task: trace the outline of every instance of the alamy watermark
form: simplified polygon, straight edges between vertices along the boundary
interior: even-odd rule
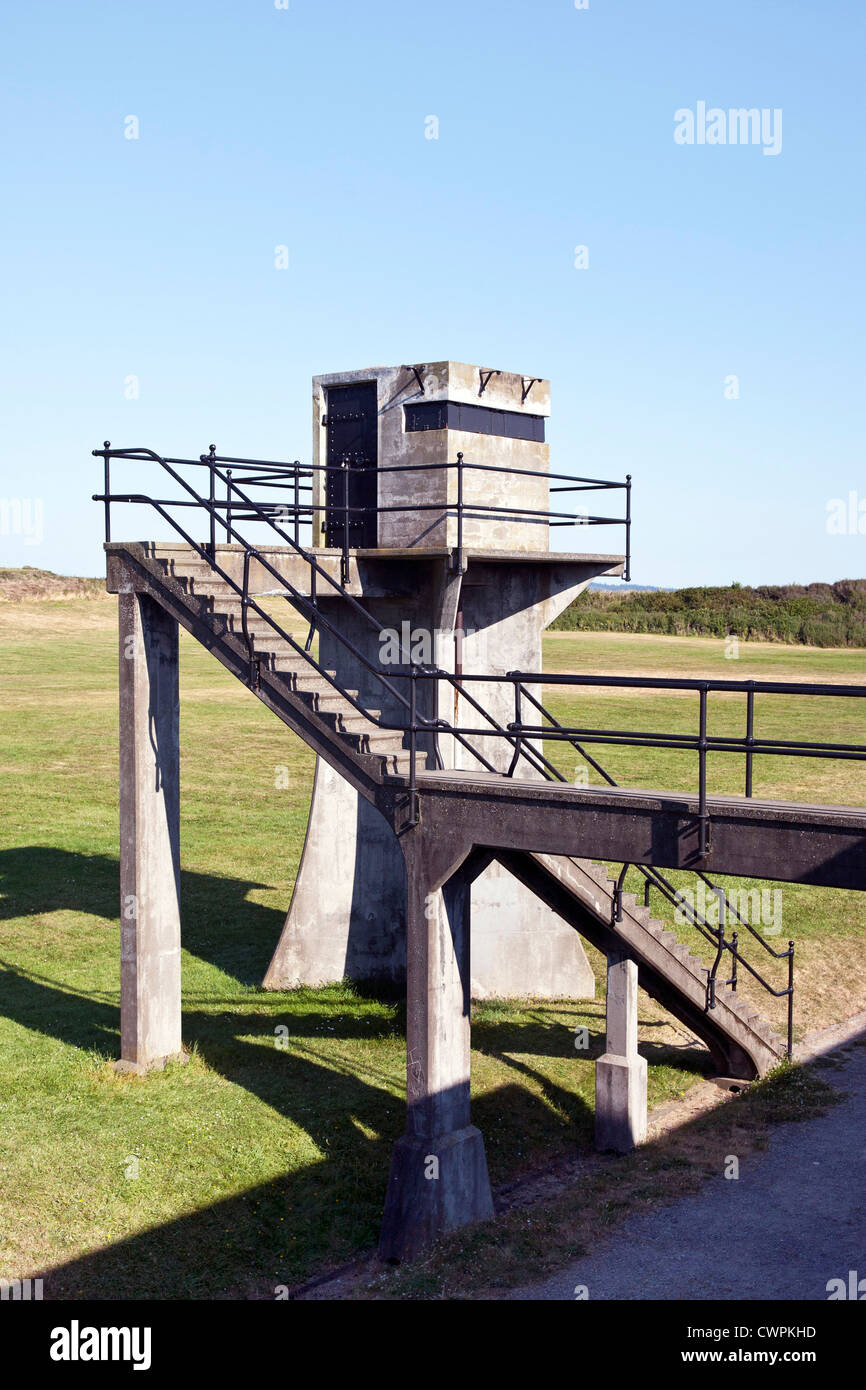
[[[702,100],[696,103],[696,109],[680,108],[674,114],[674,141],[680,145],[761,145],[763,155],[777,156],[782,151],[782,108],[728,108],[708,107],[706,102]]]
[[[43,1278],[32,1278],[8,1280],[0,1277],[0,1300],[23,1301],[41,1301],[43,1297]]]
[[[44,513],[43,500],[39,498],[0,498],[0,536],[21,536],[25,544],[37,545],[42,543],[44,536]]]
[[[826,532],[832,535],[866,535],[866,496],[861,498],[856,490],[850,490],[846,498],[832,498],[826,504]]]
[[[76,1318],[67,1326],[56,1326],[51,1333],[50,1358],[54,1361],[74,1361],[131,1362],[133,1370],[148,1370],[151,1365],[152,1330],[148,1327],[112,1326],[82,1326]]]
[[[866,1301],[866,1278],[860,1278],[856,1270],[848,1270],[847,1281],[840,1277],[830,1279],[825,1286],[828,1296],[828,1301],[848,1300],[853,1301]]]
[[[679,925],[690,925],[697,916],[713,926],[736,925],[737,919],[754,927],[761,927],[766,936],[778,935],[782,928],[782,889],[760,889],[712,888],[699,879],[696,889],[686,888],[676,891],[675,921]]]
[[[472,663],[482,669],[488,669],[488,629],[429,629],[421,627],[414,628],[408,620],[403,620],[398,628],[383,628],[380,633],[379,660],[381,666],[400,666],[412,664],[440,667],[445,666],[444,655],[453,653],[458,665],[462,665],[465,647],[468,642]]]

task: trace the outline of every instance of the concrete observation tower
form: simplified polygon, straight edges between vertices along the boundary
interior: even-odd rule
[[[756,725],[755,704],[778,694],[847,699],[864,696],[861,686],[542,673],[541,633],[595,577],[629,575],[630,484],[550,471],[545,434],[550,394],[545,380],[451,362],[363,370],[314,378],[312,465],[209,455],[184,460],[142,447],[94,449],[103,460],[107,587],[118,595],[121,950],[121,1069],[142,1073],[182,1054],[178,631],[181,626],[317,755],[316,777],[304,850],[288,915],[264,983],[273,990],[350,979],[406,985],[406,1132],[394,1145],[380,1240],[386,1258],[410,1258],[446,1231],[489,1217],[493,1210],[481,1131],[471,1123],[471,996],[589,997],[596,987],[581,940],[605,956],[605,1052],[596,1058],[595,1143],[600,1149],[626,1153],[646,1135],[647,1060],[638,1050],[637,1003],[639,985],[707,1046],[720,1078],[751,1080],[793,1053],[794,942],[776,950],[729,901],[714,877],[764,878],[862,890],[866,881],[866,809],[779,801],[754,794],[753,763],[783,756],[866,758],[866,746],[772,738]],[[695,701],[695,733],[595,728],[545,708],[542,684],[574,692],[609,684],[676,690]],[[696,785],[681,791],[616,785],[587,747],[605,743],[692,752]],[[692,925],[713,950],[707,962],[653,913],[651,902],[677,900],[668,870],[695,872],[726,907],[715,924],[696,911]],[[787,1036],[782,1038],[737,987],[738,967],[771,996],[787,1000]],[[744,736],[717,735],[708,720],[708,700],[717,695],[744,702]],[[722,753],[743,759],[744,796],[714,793],[707,762]],[[112,540],[112,509],[131,507],[168,539]],[[579,544],[595,525],[624,526],[622,553],[594,553]],[[643,902],[625,884],[629,871],[644,878]],[[431,1155],[440,1163],[440,1181],[427,1181]]]
[[[344,556],[344,584],[385,631],[367,625],[340,596],[323,592],[317,602],[361,656],[321,630],[319,660],[344,688],[357,689],[362,704],[375,703],[384,721],[406,719],[368,667],[381,668],[404,693],[408,663],[420,661],[461,676],[541,671],[541,633],[594,579],[624,575],[628,555],[590,552],[577,546],[603,518],[587,515],[588,480],[559,476],[551,489],[546,423],[551,410],[548,380],[447,361],[413,366],[376,367],[313,378],[312,546],[322,559]],[[393,831],[375,807],[319,756],[305,845],[290,910],[264,984],[275,989],[350,979],[402,982],[405,974],[406,882],[403,856]],[[474,997],[593,997],[596,984],[578,934],[495,861],[472,885],[471,991]],[[504,728],[513,717],[513,687],[480,681],[460,693],[447,681],[419,687],[419,706],[430,718],[481,731],[470,742],[496,770],[507,771],[514,752],[507,739],[483,736],[491,715]],[[449,734],[421,741],[429,767],[464,771],[482,766],[468,746]],[[513,775],[532,778],[534,772],[521,757]],[[553,529],[566,548],[551,550]],[[471,691],[484,715],[472,709]]]

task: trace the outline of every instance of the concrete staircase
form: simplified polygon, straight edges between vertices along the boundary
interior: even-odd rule
[[[335,669],[320,674],[310,660],[276,632],[270,622],[249,609],[247,631],[258,667],[258,679],[266,674],[271,684],[282,686],[286,693],[302,703],[325,733],[337,736],[348,752],[371,767],[377,777],[409,775],[410,753],[404,745],[407,736],[400,730],[379,727],[380,709],[361,705],[357,689],[337,687]],[[232,638],[246,645],[243,623],[243,602],[236,590],[193,551],[181,560],[172,551],[167,555],[161,554],[159,545],[148,546],[148,566],[184,597],[192,615],[217,638]],[[417,768],[422,771],[427,765],[426,753],[417,752]],[[284,617],[279,626],[288,626]]]
[[[179,621],[254,689],[290,727],[325,756],[336,739],[351,760],[379,780],[408,777],[410,758],[403,731],[378,727],[379,710],[362,704],[358,690],[338,688],[334,669],[321,674],[304,653],[276,633],[271,623],[250,610],[245,635],[242,600],[235,589],[194,552],[151,544],[127,547],[132,560],[152,581]],[[571,857],[514,851],[496,852],[499,861],[603,952],[624,948],[638,964],[640,986],[706,1043],[723,1075],[748,1078],[763,1074],[784,1056],[785,1042],[754,1009],[722,982],[731,962],[727,955],[720,968],[714,1009],[707,1008],[707,967],[630,893],[622,893],[620,920],[615,920],[615,884],[602,864]],[[418,770],[426,766],[426,755],[418,751]],[[497,779],[490,778],[490,795],[496,795]],[[274,701],[274,692],[282,691],[286,699]]]

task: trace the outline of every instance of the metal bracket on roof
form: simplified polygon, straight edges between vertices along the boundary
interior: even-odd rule
[[[501,375],[500,371],[492,369],[486,372],[479,368],[480,384],[480,388],[478,393],[479,397],[482,396],[490,380],[493,375]]]
[[[402,364],[402,370],[412,372],[422,394],[424,394],[424,383],[420,373],[421,368],[427,364],[411,365]]]
[[[531,378],[529,379],[521,377],[522,387],[522,399],[521,404],[524,404],[533,385],[541,381],[539,378]]]

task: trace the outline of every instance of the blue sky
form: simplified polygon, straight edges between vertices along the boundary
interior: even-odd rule
[[[862,3],[750,0],[710,6],[690,0],[593,0],[581,11],[569,0],[438,0],[438,4],[295,0],[283,11],[270,0],[116,3],[7,7],[3,38],[4,206],[3,458],[0,497],[42,499],[44,539],[0,534],[0,562],[97,575],[102,569],[98,463],[89,452],[104,439],[196,456],[214,440],[223,454],[310,458],[309,380],[315,372],[449,357],[552,379],[551,462],[563,471],[634,478],[634,581],[655,584],[802,582],[866,575],[864,536],[827,534],[827,501],[866,489],[864,462],[864,125],[861,94],[866,12]],[[706,106],[782,109],[782,152],[766,156],[759,145],[677,145],[674,112]],[[136,514],[121,530],[140,536],[152,529]],[[289,269],[275,269],[274,246],[289,246]],[[589,247],[589,268],[574,268],[576,245]],[[139,118],[139,139],[123,137],[127,116]],[[424,138],[428,116],[439,118],[438,140]],[[123,398],[129,376],[138,377],[139,399]],[[725,398],[727,377],[739,378],[739,399]]]

